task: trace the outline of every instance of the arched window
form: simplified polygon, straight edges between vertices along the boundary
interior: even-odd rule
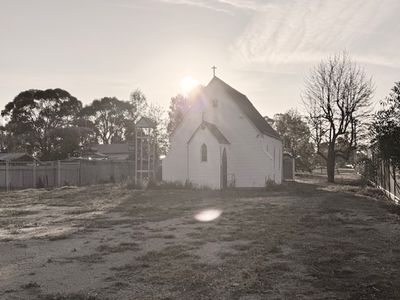
[[[202,144],[201,149],[201,160],[202,162],[206,162],[207,160],[207,148],[206,144]]]

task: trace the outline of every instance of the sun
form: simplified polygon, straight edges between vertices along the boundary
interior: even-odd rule
[[[188,95],[193,89],[199,85],[199,83],[197,80],[190,76],[186,76],[180,80],[180,88],[182,93],[186,95]]]

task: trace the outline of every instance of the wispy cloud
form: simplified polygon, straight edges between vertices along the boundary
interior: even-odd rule
[[[280,0],[157,0],[159,1],[172,4],[183,5],[195,6],[222,12],[233,14],[236,9],[242,9],[257,12],[265,11],[275,2]]]
[[[275,3],[270,2],[269,8],[255,15],[252,21],[234,43],[232,50],[235,56],[243,62],[250,63],[268,63],[275,64],[308,62],[317,60],[328,54],[346,49],[350,51],[357,59],[367,63],[377,64],[400,65],[400,59],[396,52],[400,44],[400,40],[396,38],[400,28],[394,13],[400,9],[400,2],[396,0],[337,0],[333,1],[319,0],[283,0]]]
[[[400,57],[397,52],[400,47],[400,23],[397,15],[400,10],[400,0],[394,0],[196,0],[159,0],[164,2],[199,6],[210,9],[233,13],[239,10],[245,11],[252,14],[251,21],[232,44],[230,48],[234,61],[245,64],[259,65],[264,64],[273,65],[307,63],[317,61],[322,57],[339,51],[346,50],[359,61],[371,64],[393,66],[400,67]]]
[[[158,1],[171,4],[193,6],[217,11],[226,13],[231,14],[231,11],[224,6],[226,5],[221,5],[220,1],[210,0],[158,0]]]

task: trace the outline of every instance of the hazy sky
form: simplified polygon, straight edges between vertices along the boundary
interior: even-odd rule
[[[167,107],[170,97],[178,93],[180,79],[189,74],[205,85],[212,77],[211,66],[216,64],[218,76],[249,97],[262,114],[271,116],[275,113],[284,111],[292,107],[301,107],[300,95],[305,75],[320,59],[338,51],[347,50],[352,57],[363,65],[367,73],[373,76],[376,86],[376,100],[383,98],[389,91],[395,81],[400,81],[400,24],[398,15],[400,8],[400,0],[0,0],[0,104],[1,108],[21,91],[33,88],[41,89],[58,87],[65,89],[85,103],[104,96],[115,96],[121,99],[128,99],[130,92],[136,88],[141,88],[151,101]]]

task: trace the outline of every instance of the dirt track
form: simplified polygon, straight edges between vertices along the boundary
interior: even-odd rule
[[[302,182],[292,183],[266,191],[230,191],[224,192],[177,190],[132,191],[119,186],[98,186],[86,188],[65,188],[52,191],[34,190],[0,194],[0,299],[247,299],[400,299],[400,219],[396,208],[383,200],[376,191],[355,186],[326,185],[313,178],[304,178]],[[223,214],[212,222],[199,222],[193,216],[208,209],[219,209]]]

